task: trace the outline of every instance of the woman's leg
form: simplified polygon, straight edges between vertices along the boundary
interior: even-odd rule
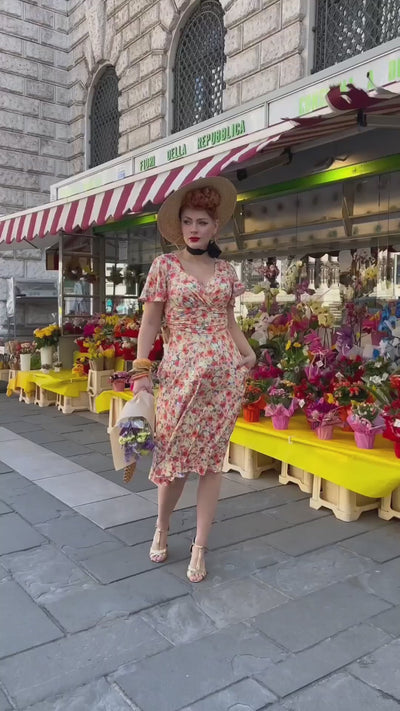
[[[158,486],[158,508],[157,527],[159,531],[156,530],[151,549],[151,557],[154,562],[162,562],[166,556],[164,552],[166,548],[170,517],[182,493],[187,477],[177,478],[170,484]],[[157,554],[157,549],[162,552],[158,558]]]
[[[221,473],[216,474],[212,473],[199,477],[199,481],[197,495],[197,527],[196,536],[189,567],[192,571],[199,569],[200,573],[190,572],[190,580],[193,582],[199,582],[205,577],[204,552],[204,548],[207,544],[209,533],[216,509],[221,486],[222,477]]]

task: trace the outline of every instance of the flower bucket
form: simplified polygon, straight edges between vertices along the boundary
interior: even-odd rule
[[[53,360],[53,346],[45,346],[40,349],[40,353],[41,365],[48,365],[52,366]]]
[[[258,422],[260,419],[260,411],[258,407],[250,406],[244,406],[243,409],[243,416],[246,421],[251,422]]]
[[[374,448],[374,445],[376,434],[375,432],[354,432],[354,436],[355,442],[358,448],[365,449],[370,449]]]
[[[321,425],[317,427],[315,431],[318,438],[318,439],[323,440],[331,440],[333,436],[333,425]]]
[[[271,416],[272,424],[275,430],[284,430],[288,429],[290,417],[291,416],[279,414],[281,415],[273,415]]]
[[[102,357],[91,360],[90,361],[90,369],[94,371],[102,371],[104,368],[104,359],[105,358]]]
[[[106,357],[105,360],[105,370],[114,370],[115,364],[115,357],[109,358]]]
[[[112,390],[116,391],[117,392],[123,392],[125,389],[125,380],[121,379],[120,380],[116,380],[112,382]]]
[[[31,367],[31,356],[30,352],[25,354],[21,353],[20,356],[20,369],[23,373],[24,372],[30,371]]]

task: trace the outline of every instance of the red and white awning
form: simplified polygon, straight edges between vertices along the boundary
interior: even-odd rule
[[[217,176],[237,165],[247,163],[262,153],[268,160],[268,153],[279,149],[280,151],[337,134],[341,135],[359,123],[361,111],[364,117],[374,113],[389,115],[400,112],[400,96],[385,90],[377,90],[377,97],[351,86],[347,92],[341,92],[338,87],[333,87],[327,95],[327,101],[333,112],[329,114],[286,120],[282,123],[265,131],[263,139],[256,142],[234,147],[212,156],[200,158],[196,162],[178,166],[140,178],[129,178],[97,191],[93,191],[78,198],[55,202],[0,218],[0,247],[44,238],[49,235],[56,235],[61,231],[68,233],[83,232],[94,226],[100,226],[110,221],[117,221],[126,215],[140,213],[147,207],[160,205],[169,194],[199,178]]]

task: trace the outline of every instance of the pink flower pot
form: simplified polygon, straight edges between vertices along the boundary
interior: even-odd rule
[[[370,449],[374,448],[374,443],[376,435],[375,433],[368,433],[354,432],[355,442],[358,448],[365,449]]]
[[[320,440],[331,440],[333,436],[333,425],[321,425],[317,427],[315,431],[317,436]]]
[[[272,424],[275,430],[284,430],[288,429],[289,422],[290,418],[290,416],[284,415],[273,415],[271,416]]]
[[[116,380],[112,382],[112,389],[115,391],[119,392],[123,392],[125,389],[125,380]]]

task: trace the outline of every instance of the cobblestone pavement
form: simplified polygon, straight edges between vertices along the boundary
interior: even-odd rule
[[[307,497],[295,485],[279,486],[276,473],[248,482],[232,472],[224,477],[222,495],[207,554],[208,577],[201,585],[190,585],[185,576],[195,518],[195,480],[189,481],[170,531],[168,563],[157,567],[147,559],[155,521],[155,489],[147,479],[147,461],[141,463],[133,482],[127,487],[112,467],[104,422],[82,415],[62,416],[52,408],[42,409],[0,396],[0,630],[0,711],[12,709],[36,711],[278,711],[398,711],[400,702],[400,522],[382,522],[374,511],[362,515],[356,523],[339,522],[329,511],[311,511]]]

